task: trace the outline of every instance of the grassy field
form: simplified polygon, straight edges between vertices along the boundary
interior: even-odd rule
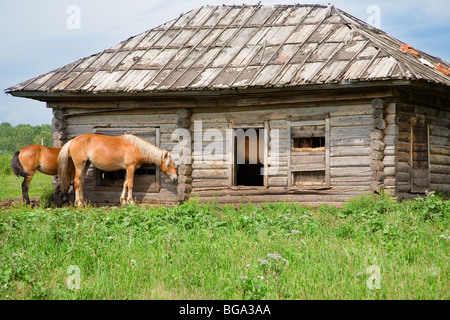
[[[326,206],[312,208],[290,203],[276,203],[259,206],[244,203],[240,207],[220,206],[214,203],[202,204],[194,199],[173,208],[133,206],[123,207],[56,208],[50,209],[15,206],[2,211],[0,218],[0,299],[283,299],[360,299],[367,300],[413,299],[448,300],[450,296],[449,276],[450,202],[432,193],[425,198],[397,203],[386,196],[371,197],[361,196],[349,201],[342,209]]]
[[[11,174],[8,175],[0,174],[0,200],[15,199],[21,199],[22,197],[21,185],[23,181],[23,177],[16,177],[15,175]],[[30,188],[29,193],[30,198],[39,198],[52,186],[51,182],[53,177],[48,175],[45,175],[37,171],[30,184]]]

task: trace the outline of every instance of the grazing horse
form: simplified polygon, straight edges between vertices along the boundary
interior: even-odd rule
[[[28,193],[30,183],[36,171],[36,170],[47,175],[57,175],[57,160],[61,147],[54,148],[33,144],[26,146],[15,153],[11,162],[11,167],[14,174],[19,177],[19,176],[24,177],[22,184],[22,193],[23,199],[27,205],[30,204],[30,201]],[[70,167],[69,169],[69,175],[70,173]]]
[[[60,152],[58,159],[58,174],[60,183],[61,191],[66,192],[70,186],[71,178],[67,173],[67,166],[71,159],[75,166],[75,174],[73,178],[75,193],[75,205],[79,206],[84,204],[83,184],[86,173],[90,164],[99,169],[105,171],[114,171],[122,169],[126,169],[126,177],[120,198],[121,204],[135,204],[132,195],[134,172],[143,164],[150,163],[159,165],[162,172],[173,182],[177,181],[177,176],[171,152],[159,148],[145,140],[133,135],[127,134],[120,136],[110,136],[95,134],[83,134],[71,140],[65,144]],[[128,191],[128,197],[126,197]]]

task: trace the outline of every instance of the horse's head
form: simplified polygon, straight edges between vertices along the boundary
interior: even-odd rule
[[[172,153],[170,152],[165,151],[162,157],[161,165],[160,166],[160,170],[169,178],[171,182],[176,182],[177,180],[177,175],[174,162],[173,159]]]

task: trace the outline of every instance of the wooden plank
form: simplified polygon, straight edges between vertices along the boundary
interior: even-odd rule
[[[450,181],[449,174],[447,173],[430,173],[429,178],[429,183],[439,184],[443,185],[446,184],[450,185]]]
[[[195,179],[223,179],[227,178],[227,170],[225,169],[194,169],[192,172],[192,178]]]
[[[202,187],[227,187],[229,186],[228,182],[228,178],[226,179],[201,179],[197,178],[192,180],[192,186],[193,188]]]
[[[347,146],[343,147],[331,147],[330,150],[330,155],[331,157],[340,156],[365,156],[369,154],[371,150],[369,146]]]
[[[356,116],[351,116],[339,117],[331,116],[330,119],[330,127],[345,127],[366,126],[371,126],[373,121],[372,117],[368,115],[360,115]]]
[[[347,177],[351,176],[360,177],[370,177],[372,173],[372,170],[368,167],[348,167],[350,168],[344,167],[333,167],[331,168],[330,169],[330,176],[334,178],[341,177]]]
[[[369,167],[370,163],[370,158],[367,156],[356,156],[352,157],[330,157],[330,166],[333,167]]]
[[[293,172],[313,171],[317,171],[319,170],[323,171],[326,169],[325,164],[324,162],[320,163],[315,162],[311,162],[309,163],[291,164],[290,171]]]

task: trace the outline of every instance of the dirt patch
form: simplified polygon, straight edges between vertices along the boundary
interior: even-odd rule
[[[6,200],[2,200],[0,201],[1,205],[1,209],[4,210],[9,208],[12,206],[16,205],[20,205],[24,203],[22,199],[10,199]],[[31,205],[33,207],[38,207],[40,203],[40,199],[38,198],[33,198],[35,199],[30,199]]]

